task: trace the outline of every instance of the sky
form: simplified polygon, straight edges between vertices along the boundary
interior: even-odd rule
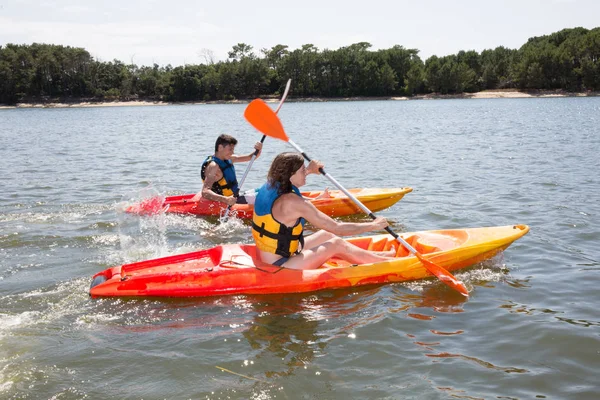
[[[243,43],[252,46],[255,54],[279,44],[288,45],[291,51],[311,43],[319,49],[336,49],[359,42],[370,42],[373,50],[390,48],[395,45],[418,50],[423,61],[432,55],[443,56],[463,50],[481,51],[498,47],[519,48],[531,37],[550,34],[565,28],[583,27],[589,29],[600,27],[600,1],[596,0],[388,0],[319,0],[284,1],[218,0],[0,0],[0,45],[43,43],[85,48],[96,60],[107,62],[115,59],[140,66],[145,65],[175,66],[205,63],[210,57],[214,62],[225,61],[234,44]]]

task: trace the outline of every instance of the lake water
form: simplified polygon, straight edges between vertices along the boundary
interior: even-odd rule
[[[286,103],[279,112],[289,136],[312,157],[324,161],[327,171],[347,187],[411,187],[415,190],[390,209],[381,212],[397,232],[528,223],[532,231],[494,259],[456,274],[472,291],[467,300],[435,280],[296,295],[150,300],[89,299],[88,290],[92,274],[114,265],[230,243],[251,242],[249,227],[236,219],[222,225],[213,220],[176,216],[139,217],[123,214],[124,205],[154,194],[185,194],[201,189],[200,164],[213,151],[216,135],[226,132],[238,137],[237,153],[249,153],[260,136],[242,118],[245,105],[195,105],[140,107],[0,110],[0,398],[7,399],[484,399],[597,399],[600,391],[600,98],[554,98],[546,99],[518,99]],[[256,161],[244,187],[249,188],[261,185],[274,155],[292,148],[268,138],[261,158]],[[324,177],[310,176],[307,190],[331,186]],[[359,215],[345,220],[367,220]]]

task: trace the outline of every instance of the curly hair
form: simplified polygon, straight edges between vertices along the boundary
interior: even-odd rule
[[[293,152],[285,152],[287,153],[282,153],[276,156],[271,165],[267,177],[267,181],[272,187],[278,186],[278,193],[281,194],[292,192],[292,184],[290,181],[291,176],[295,174],[304,164],[304,160],[301,154]]]

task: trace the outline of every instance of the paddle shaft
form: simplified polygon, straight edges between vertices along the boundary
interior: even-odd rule
[[[242,177],[238,186],[240,190],[242,186],[252,166],[252,165],[258,154],[258,150],[255,150],[250,161],[249,162],[248,166],[245,171]],[[266,135],[263,135],[260,141],[262,143],[264,143],[265,138],[266,140]],[[239,196],[239,191],[238,194]]]
[[[238,186],[238,193],[234,194],[237,198],[241,189],[252,166],[257,156],[259,151],[255,150],[243,175]],[[275,112],[277,114],[288,95],[291,84],[291,79],[288,79],[284,93]],[[228,204],[226,211],[224,214],[225,221],[229,213],[232,206]],[[263,144],[267,136],[263,135],[260,141]]]
[[[336,187],[340,190],[358,206],[363,212],[369,216],[374,220],[376,217],[371,210],[370,210],[363,204],[352,194],[341,185],[335,178],[330,175],[322,168],[320,168],[319,172],[332,182]],[[398,235],[388,226],[384,229],[404,246],[413,254],[418,254],[417,250],[415,249],[403,239]],[[312,161],[310,157],[295,143],[292,140],[288,139],[288,143],[295,148],[298,152],[302,154],[304,158],[308,161]]]
[[[258,150],[255,151],[240,181],[238,187],[241,191],[242,185],[243,185],[248,174],[258,154]],[[277,114],[285,100],[289,92],[291,84],[291,78],[287,82],[285,90],[283,95],[277,108],[274,112]],[[267,136],[264,134],[259,142],[263,143]],[[228,209],[231,207],[229,205]]]

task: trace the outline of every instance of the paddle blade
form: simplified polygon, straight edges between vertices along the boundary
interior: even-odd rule
[[[267,136],[285,141],[289,140],[277,115],[262,99],[255,99],[247,106],[244,115],[247,121],[260,132]]]
[[[457,291],[466,297],[469,297],[469,293],[466,287],[462,282],[458,280],[450,273],[445,269],[424,258],[420,253],[414,253],[418,259],[422,262],[428,271],[434,275],[444,283]]]

